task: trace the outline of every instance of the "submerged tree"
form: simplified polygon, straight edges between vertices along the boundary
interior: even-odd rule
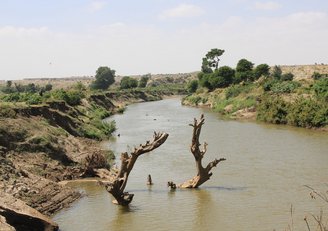
[[[190,149],[195,159],[197,171],[197,175],[191,179],[177,186],[180,188],[197,188],[202,184],[208,180],[209,180],[212,175],[211,168],[216,167],[219,162],[226,160],[225,158],[215,159],[215,160],[211,162],[205,167],[202,166],[202,160],[207,150],[207,145],[208,145],[205,141],[204,143],[202,151],[200,148],[201,145],[199,141],[199,137],[201,132],[202,125],[204,124],[205,118],[204,120],[204,115],[202,114],[199,121],[196,119],[194,119],[194,123],[189,125],[193,127],[192,142]],[[168,182],[168,186],[172,187],[171,185],[175,186],[172,182]]]
[[[147,141],[146,144],[140,144],[140,146],[135,148],[130,154],[130,155],[126,152],[121,154],[121,166],[119,171],[116,177],[112,182],[104,184],[107,191],[112,194],[115,199],[113,203],[121,205],[129,205],[132,200],[134,195],[128,192],[124,192],[128,179],[128,177],[138,157],[143,154],[151,151],[157,148],[163,144],[166,140],[169,134],[165,133],[158,133],[154,132],[153,141]]]

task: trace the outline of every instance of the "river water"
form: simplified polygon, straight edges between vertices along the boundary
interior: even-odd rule
[[[328,207],[318,199],[310,199],[310,190],[303,185],[309,185],[321,190],[328,190],[328,133],[297,128],[237,121],[221,120],[216,113],[203,109],[181,106],[180,99],[168,99],[160,101],[136,104],[129,106],[124,114],[112,116],[109,120],[115,120],[118,129],[115,137],[106,145],[116,153],[119,163],[119,153],[133,149],[134,145],[138,145],[152,138],[153,131],[163,131],[169,133],[169,138],[161,147],[140,157],[130,175],[126,190],[135,194],[132,204],[127,208],[114,205],[110,194],[94,182],[73,183],[69,184],[87,195],[67,209],[61,211],[53,217],[63,231],[76,231],[91,230],[95,231],[118,230],[216,230],[227,231],[248,230],[261,231],[284,230],[289,226],[294,226],[294,230],[308,230],[303,219],[307,216],[311,224],[311,214],[318,214],[322,208],[328,220]],[[215,158],[225,157],[227,159],[212,170],[213,174],[210,180],[198,189],[191,190],[187,189],[172,191],[166,187],[167,180],[181,183],[193,177],[196,173],[194,159],[189,150],[192,128],[188,124],[193,122],[193,118],[199,118],[201,113],[205,113],[205,121],[200,140],[208,143],[208,150],[204,159],[204,165]],[[147,174],[151,174],[154,185],[146,186]]]

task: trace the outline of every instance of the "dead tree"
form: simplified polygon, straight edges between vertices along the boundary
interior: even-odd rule
[[[128,205],[132,201],[134,194],[129,193],[124,191],[128,180],[128,177],[138,157],[143,154],[151,151],[157,148],[165,142],[168,136],[168,133],[158,133],[154,132],[154,136],[152,141],[147,141],[146,144],[140,144],[140,146],[135,148],[130,154],[130,155],[126,152],[121,154],[121,166],[117,176],[114,181],[109,183],[105,183],[105,187],[108,192],[113,195],[114,199],[113,203],[121,205]]]
[[[99,169],[103,168],[105,169],[109,169],[109,165],[105,157],[102,153],[98,152],[94,152],[92,155],[88,155],[85,159],[84,170],[82,174],[81,173],[81,177],[93,177],[97,175],[96,170]]]
[[[178,186],[180,188],[197,188],[202,184],[208,180],[209,180],[212,175],[211,168],[216,167],[219,162],[226,160],[225,158],[216,159],[208,164],[205,168],[202,165],[202,160],[207,150],[207,145],[209,145],[205,142],[204,142],[202,151],[200,148],[201,145],[199,141],[199,137],[201,132],[202,125],[204,124],[204,115],[202,114],[199,121],[196,120],[198,119],[194,119],[194,123],[189,125],[193,127],[192,142],[190,149],[195,159],[197,171],[197,175],[190,180],[187,181],[183,183]]]

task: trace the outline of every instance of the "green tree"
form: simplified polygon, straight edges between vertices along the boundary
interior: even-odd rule
[[[258,64],[254,70],[254,77],[257,79],[261,77],[262,76],[268,77],[269,76],[269,72],[270,68],[268,64],[259,64],[259,66]]]
[[[236,73],[234,79],[234,83],[238,83],[242,81],[250,81],[254,80],[254,75],[253,68],[254,64],[246,59],[242,59],[238,61],[236,68]]]
[[[193,93],[196,92],[197,88],[198,90],[198,82],[197,80],[193,80],[189,82],[187,86],[188,91],[189,93]]]
[[[217,72],[218,76],[223,79],[223,83],[222,87],[226,87],[230,85],[233,81],[233,78],[235,74],[235,70],[228,66],[223,66],[219,68]]]
[[[136,88],[138,85],[138,81],[135,79],[128,76],[126,76],[122,78],[120,82],[120,88],[123,89]]]
[[[95,79],[96,80],[91,83],[91,89],[101,89],[103,90],[108,89],[109,86],[115,82],[115,70],[111,70],[109,67],[106,66],[102,66],[97,69]]]
[[[151,78],[151,74],[145,74],[147,75],[143,75],[139,81],[138,86],[138,87],[143,88],[147,86],[147,83],[150,78]]]
[[[273,67],[272,76],[273,77],[278,80],[280,80],[282,75],[282,71],[280,67],[276,65]]]
[[[10,80],[9,79],[6,83],[6,87],[9,88],[13,87],[12,86],[12,81]]]
[[[212,73],[213,71],[218,69],[218,64],[220,60],[219,58],[224,52],[225,51],[220,49],[214,48],[210,50],[202,60],[202,65],[201,70],[202,68],[202,72],[207,73]]]
[[[209,83],[209,78],[211,75],[212,74],[208,74],[201,72],[198,74],[199,84],[202,87],[208,88],[206,89],[212,90],[212,87],[210,81]]]
[[[236,71],[239,72],[243,72],[252,71],[254,64],[246,59],[242,59],[240,60],[239,60],[236,67]]]

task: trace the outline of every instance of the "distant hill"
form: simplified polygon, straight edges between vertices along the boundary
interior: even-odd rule
[[[314,72],[317,72],[321,74],[328,74],[328,65],[324,64],[319,64],[315,65],[281,65],[279,66],[284,74],[285,73],[291,72],[294,76],[294,79],[297,80],[306,79],[310,79]]]

